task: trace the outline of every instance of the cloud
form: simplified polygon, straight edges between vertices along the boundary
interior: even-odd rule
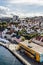
[[[30,17],[39,16],[43,16],[43,13],[39,13],[37,12],[35,13],[19,13],[17,14],[21,17]]]
[[[17,9],[13,11],[14,10],[7,8],[9,7],[0,6],[0,17],[12,17],[13,15],[17,15],[21,17],[28,17],[39,16],[43,16],[43,12],[24,12],[21,10]]]
[[[31,12],[26,13],[28,12],[25,13],[21,11],[18,10],[14,12],[13,10],[12,15],[18,15],[20,17],[30,17],[39,16],[43,16],[43,13],[41,12],[37,12],[36,13],[34,12],[35,13]]]
[[[9,11],[9,8],[2,6],[0,6],[0,13],[6,14],[5,13],[7,14],[6,10],[7,11]]]
[[[21,11],[17,10],[13,11],[7,7],[1,6],[0,7],[0,17],[12,17],[14,15],[20,15],[18,16],[22,15]]]
[[[11,17],[11,12],[9,8],[2,6],[0,6],[0,17],[5,17],[3,16],[7,17]]]
[[[32,4],[43,5],[43,0],[6,0],[10,3],[16,4],[14,3],[18,4],[17,3],[19,4],[22,3],[26,4],[24,3]]]

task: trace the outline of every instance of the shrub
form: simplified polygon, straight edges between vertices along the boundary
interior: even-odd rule
[[[25,39],[25,37],[21,37],[21,41],[24,41]]]

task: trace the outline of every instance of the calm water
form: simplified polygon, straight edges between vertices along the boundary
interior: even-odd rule
[[[23,65],[20,61],[7,50],[3,47],[1,45],[0,48],[0,65]]]

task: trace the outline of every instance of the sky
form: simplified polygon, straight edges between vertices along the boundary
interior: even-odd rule
[[[43,16],[43,0],[0,0],[0,17],[12,17],[13,15],[17,15],[21,17],[28,17],[33,16],[31,17],[36,16]]]

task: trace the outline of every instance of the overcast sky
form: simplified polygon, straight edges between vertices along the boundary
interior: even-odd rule
[[[9,17],[7,16],[12,17],[12,15],[20,15],[18,16],[23,17],[28,16],[26,17],[33,16],[43,16],[43,0],[0,0],[0,17],[4,16]]]

